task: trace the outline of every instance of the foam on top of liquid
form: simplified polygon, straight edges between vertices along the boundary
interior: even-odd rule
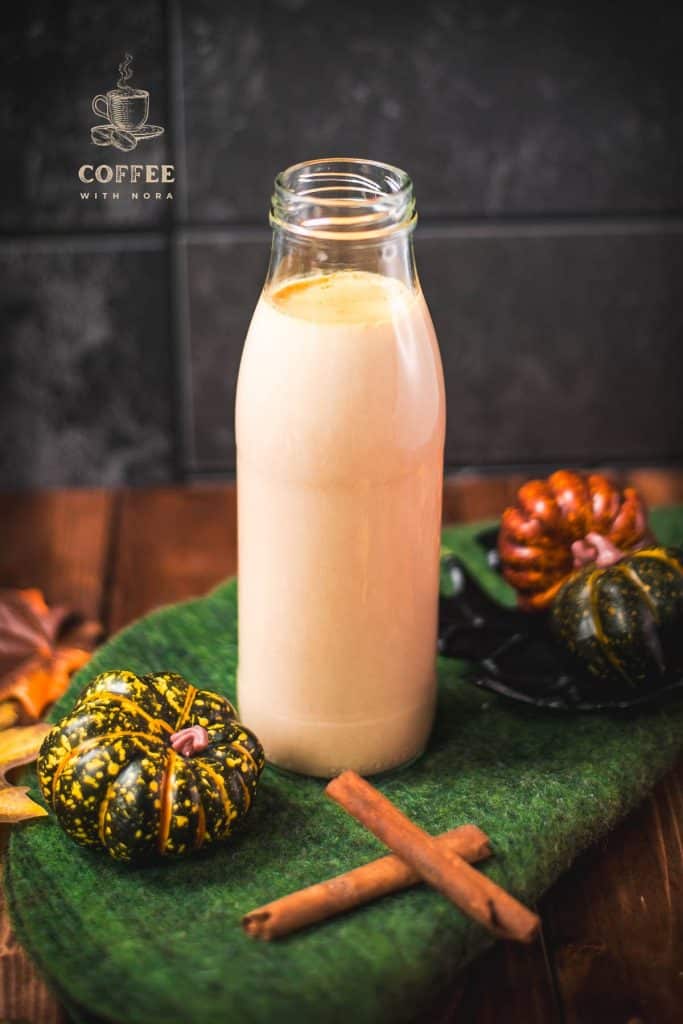
[[[399,302],[405,309],[405,304],[414,298],[412,292],[399,280],[364,271],[338,271],[330,274],[291,280],[268,292],[267,300],[280,311],[293,317],[318,323],[335,324],[375,324],[391,320]]]

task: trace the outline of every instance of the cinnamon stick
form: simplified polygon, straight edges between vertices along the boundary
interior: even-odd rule
[[[345,771],[327,785],[326,793],[367,828],[427,882],[453,902],[466,914],[476,920],[498,937],[530,943],[540,924],[538,917],[490,879],[474,869],[457,855],[448,856],[436,840],[416,825],[369,783],[352,771]]]
[[[252,911],[242,918],[242,927],[249,936],[264,940],[276,939],[349,910],[385,895],[415,885],[421,881],[420,874],[392,853],[336,877],[292,893]],[[487,836],[475,825],[464,825],[438,836],[435,841],[446,857],[457,855],[467,861],[474,862],[489,856],[491,852]]]

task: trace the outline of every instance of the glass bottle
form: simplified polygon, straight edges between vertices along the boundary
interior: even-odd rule
[[[413,761],[425,748],[434,715],[441,502],[445,421],[443,376],[437,341],[415,268],[412,239],[416,218],[412,182],[403,171],[382,163],[356,159],[322,159],[294,165],[276,177],[270,216],[274,239],[267,278],[251,322],[240,364],[236,409],[239,560],[239,640],[238,701],[242,720],[257,733],[272,764],[298,772],[329,778],[348,767],[369,775]]]

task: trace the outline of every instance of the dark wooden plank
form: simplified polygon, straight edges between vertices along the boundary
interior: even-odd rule
[[[33,493],[29,492],[15,495],[0,494],[0,521],[2,533],[0,548],[0,585],[14,587],[37,587],[43,590],[48,603],[68,605],[95,619],[101,612],[110,522],[115,499],[111,493],[100,490],[75,490]]]
[[[503,509],[512,502],[517,488],[525,481],[525,476],[521,474],[483,476],[472,474],[463,474],[445,479],[443,499],[443,523],[459,523],[500,516]]]
[[[114,629],[159,604],[200,594],[236,569],[236,491],[233,483],[220,486],[146,489],[125,492],[122,496],[115,541],[113,585],[108,627]],[[444,488],[444,522],[462,522],[499,515],[526,477],[519,473],[501,476],[459,475],[446,481]],[[668,475],[662,471],[642,471],[637,481],[652,504],[683,499],[683,472],[667,487]]]
[[[545,960],[543,941],[540,939],[530,947],[500,942],[476,960],[467,970],[446,1014],[438,1019],[438,1024],[500,1024],[507,1022],[518,1024],[563,1024],[554,993],[552,974]]]
[[[236,571],[237,558],[236,535],[236,492],[233,484],[217,487],[165,488],[130,491],[123,493],[114,546],[112,581],[107,625],[112,632],[157,605],[178,601],[204,593],[222,579]]]
[[[467,522],[482,518],[498,517],[506,506],[513,501],[517,489],[531,475],[519,473],[485,475],[465,473],[447,478],[444,483],[443,514],[444,523]],[[649,506],[683,503],[683,470],[669,469],[644,469],[621,471],[608,468],[600,470],[622,486],[633,486],[639,489]]]
[[[631,471],[625,474],[625,481],[640,490],[645,499],[650,506],[683,503],[683,470],[665,469],[642,469]]]
[[[584,1024],[598,1020],[603,1024],[636,1024],[678,1024],[683,1006],[683,848],[681,832],[683,819],[683,763],[663,780],[641,806],[608,835],[604,841],[583,855],[543,899],[542,912],[551,941],[558,987],[564,1008],[565,1024]]]
[[[4,1022],[27,1022],[27,1024],[67,1024],[67,1018],[51,991],[42,980],[29,957],[18,943],[11,928],[3,892],[0,889],[0,1020]]]
[[[40,587],[51,604],[64,603],[94,618],[101,614],[113,496],[102,491],[56,492],[0,496],[0,521],[3,539],[0,545],[0,585],[16,587]],[[0,891],[0,1020],[21,1020],[36,1024],[64,1024],[66,1018],[58,1003],[15,938],[11,928],[3,895]]]

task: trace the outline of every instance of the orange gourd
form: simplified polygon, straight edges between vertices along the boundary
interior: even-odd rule
[[[530,480],[518,489],[515,504],[503,511],[498,543],[502,575],[517,591],[519,606],[529,611],[542,610],[549,605],[564,583],[573,572],[592,562],[601,567],[611,565],[626,553],[638,549],[650,541],[645,504],[637,491],[631,488],[620,489],[600,474],[586,474],[560,469],[545,480]]]

